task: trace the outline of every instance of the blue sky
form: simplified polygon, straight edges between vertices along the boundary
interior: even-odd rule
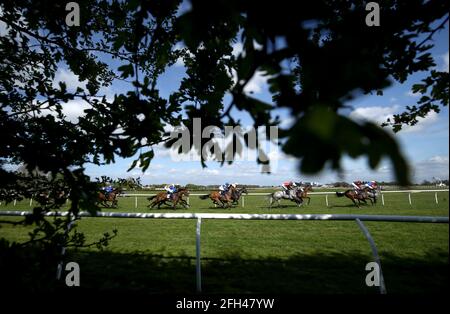
[[[261,168],[253,161],[240,161],[222,167],[216,162],[207,162],[208,167],[203,169],[198,161],[177,161],[172,159],[169,151],[160,147],[156,147],[156,156],[147,171],[143,173],[138,169],[126,172],[133,159],[118,159],[115,164],[99,167],[87,165],[87,173],[92,176],[108,175],[114,177],[140,177],[143,183],[148,184],[172,182],[179,184],[193,183],[198,184],[219,184],[225,181],[236,182],[244,184],[277,185],[286,180],[316,181],[323,183],[340,180],[351,181],[356,179],[369,180],[395,180],[389,160],[384,160],[376,170],[370,170],[366,158],[352,159],[346,156],[343,161],[344,170],[341,176],[327,168],[317,175],[309,176],[299,173],[297,169],[298,161],[280,152],[273,154],[275,166],[272,174],[261,174]],[[446,180],[449,176],[449,117],[448,108],[444,108],[439,114],[432,113],[423,119],[414,127],[409,127],[395,135],[409,161],[415,182],[420,182],[425,179],[430,180],[434,177]],[[384,96],[362,95],[348,103],[353,108],[347,112],[353,119],[367,119],[381,123],[388,117],[403,110],[405,106],[413,104],[418,100],[418,96],[411,93],[411,86],[425,77],[426,73],[415,73],[403,84],[394,84],[384,91]],[[431,51],[438,70],[449,71],[448,23],[445,29],[435,34],[433,39],[435,46]],[[179,86],[181,79],[185,73],[182,62],[178,62],[174,66],[170,67],[160,79],[158,84],[162,96],[166,97]],[[248,92],[253,92],[253,96],[270,103],[271,96],[267,89],[266,78],[258,74],[251,80],[246,88]],[[252,124],[248,115],[235,111],[233,115],[241,119],[246,124]],[[284,123],[288,124],[290,120],[287,111],[277,111],[283,118]],[[236,43],[235,52],[239,54],[241,47]]]
[[[339,180],[350,181],[357,179],[368,180],[395,180],[389,161],[384,160],[376,170],[370,170],[366,158],[353,159],[345,157],[343,161],[344,171],[342,177],[327,168],[315,176],[307,176],[297,171],[298,161],[280,152],[273,152],[271,156],[275,166],[272,174],[261,174],[261,167],[254,161],[240,161],[222,167],[216,162],[207,162],[208,168],[203,169],[198,161],[175,161],[168,150],[159,146],[155,148],[156,156],[145,174],[139,169],[126,172],[134,158],[123,159],[117,158],[115,164],[103,166],[86,165],[86,173],[94,178],[103,175],[114,177],[140,177],[144,184],[166,183],[170,182],[178,184],[194,183],[199,184],[220,184],[226,181],[244,184],[277,185],[286,180],[307,181],[314,181],[325,183]],[[444,108],[439,114],[432,113],[423,119],[414,127],[409,127],[395,135],[413,170],[413,181],[419,182],[437,177],[443,179],[449,179],[449,115],[448,108]],[[393,114],[401,112],[408,105],[414,104],[419,97],[410,93],[411,86],[424,78],[426,73],[415,73],[403,84],[395,84],[385,90],[383,96],[362,95],[348,103],[352,109],[347,112],[353,119],[367,119],[381,123]],[[449,71],[449,28],[447,23],[445,30],[437,32],[432,39],[435,45],[431,52],[435,60],[437,70]],[[161,95],[166,98],[177,89],[186,71],[181,60],[171,67],[163,74],[158,83]],[[245,90],[261,100],[271,103],[271,97],[266,84],[267,78],[257,73],[247,86]],[[75,100],[64,105],[64,111],[69,119],[75,121],[89,105]],[[83,82],[79,82],[77,77],[62,65],[55,78],[55,82],[65,81],[68,86],[84,86]],[[112,98],[115,93],[131,89],[124,82],[116,81],[113,85],[102,89],[100,93]],[[233,111],[233,116],[242,120],[244,124],[251,125],[251,121],[247,114]],[[290,119],[287,111],[280,110],[276,113],[281,115],[284,124],[289,124]],[[239,53],[243,48],[238,42],[234,47],[235,53]],[[4,29],[4,25],[0,25],[0,36]],[[112,65],[109,59],[103,60]]]

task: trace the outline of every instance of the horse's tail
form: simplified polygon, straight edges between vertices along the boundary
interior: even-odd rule
[[[153,195],[155,196],[148,197],[147,200],[151,201],[152,200],[155,198],[156,198],[157,195]]]
[[[209,198],[209,195],[203,195],[199,196],[200,199],[204,200]]]
[[[342,197],[345,196],[345,192],[336,192],[336,196],[338,197]]]
[[[271,193],[271,194],[266,195],[266,198],[267,200],[273,198],[273,194],[275,193]]]

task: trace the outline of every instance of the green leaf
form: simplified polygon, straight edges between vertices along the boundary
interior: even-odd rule
[[[133,64],[130,63],[130,64],[123,65],[118,68],[119,69],[117,70],[122,72],[121,77],[125,79],[129,77],[133,77],[134,75],[134,68]]]

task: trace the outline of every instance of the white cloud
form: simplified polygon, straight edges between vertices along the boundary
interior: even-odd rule
[[[445,179],[449,178],[449,156],[436,155],[427,159],[416,162],[412,165],[414,179],[418,182],[425,180],[430,180],[434,177],[437,177]]]
[[[350,113],[350,118],[357,120],[366,120],[378,123],[379,124],[386,121],[388,118],[392,118],[395,113],[398,112],[399,106],[396,105],[384,107],[380,106],[366,107],[361,107],[356,109]]]
[[[8,33],[8,31],[6,23],[5,23],[1,21],[0,22],[0,36],[6,36]]]
[[[438,113],[431,111],[423,118],[419,117],[418,120],[417,118],[418,122],[416,125],[412,126],[405,126],[402,128],[402,132],[405,133],[410,133],[423,131],[425,129],[435,124],[437,121],[439,117]]]
[[[381,106],[365,107],[361,107],[356,109],[350,113],[350,118],[359,121],[370,121],[379,124],[386,122],[389,117],[392,120],[394,114],[401,112],[401,108],[397,104],[392,106],[383,107]],[[422,131],[428,127],[432,126],[438,121],[439,116],[435,111],[431,111],[424,118],[420,117],[417,119],[418,123],[412,126],[403,126],[401,133],[413,133]]]
[[[263,45],[261,45],[257,42],[254,40],[253,41],[253,45],[255,50],[261,50],[263,49]]]
[[[257,71],[254,75],[246,85],[244,88],[244,92],[247,93],[257,93],[255,94],[261,93],[264,87],[267,86],[267,80],[271,77],[264,75],[264,71]]]
[[[243,51],[243,44],[241,42],[237,42],[232,45],[233,50],[232,51],[232,55],[236,57],[242,53]]]
[[[85,115],[84,110],[91,108],[90,104],[89,104],[83,100],[72,100],[62,105],[63,109],[62,110],[67,119],[64,119],[73,123],[77,123],[79,118]]]
[[[85,101],[81,99],[74,99],[76,100],[71,100],[66,103],[61,104],[62,108],[62,112],[65,116],[64,120],[69,121],[73,123],[77,123],[79,118],[85,115],[84,110],[91,108],[91,105]],[[43,109],[40,114],[43,116],[50,115],[57,116],[56,110]]]
[[[190,57],[194,57],[194,56],[186,47],[182,42],[179,42],[174,46],[173,51],[180,51],[184,49],[190,56]],[[179,57],[176,61],[174,65],[176,67],[184,67],[185,65],[183,57]]]
[[[4,36],[8,33],[7,24],[2,21],[0,21],[0,36]],[[3,10],[0,6],[0,17],[4,16],[3,15]]]
[[[69,70],[61,68],[56,72],[56,73],[55,77],[53,81],[53,86],[54,88],[58,88],[59,84],[59,82],[65,82],[66,86],[69,91],[74,91],[78,87],[80,87],[84,89],[86,88],[86,81],[80,82],[78,76]]]

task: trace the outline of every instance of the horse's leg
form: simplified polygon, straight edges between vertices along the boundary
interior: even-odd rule
[[[178,204],[178,199],[174,199],[176,200],[173,200],[173,210],[177,209],[176,208],[177,202]]]
[[[159,204],[159,200],[157,199],[155,199],[151,205],[151,208],[153,208],[157,205]]]
[[[310,202],[310,197],[305,197],[308,199],[308,203],[307,203],[309,206]]]

